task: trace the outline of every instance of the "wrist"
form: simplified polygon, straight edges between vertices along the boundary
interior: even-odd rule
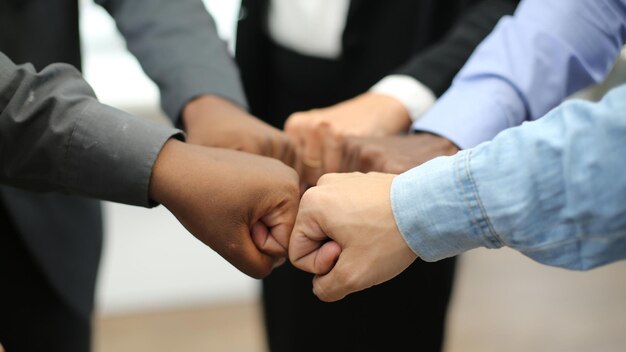
[[[176,164],[184,153],[185,143],[175,139],[169,139],[162,148],[155,162],[150,179],[149,190],[149,195],[150,199],[160,204],[167,204],[169,194],[171,193],[171,180],[176,179],[176,173],[180,166]]]
[[[211,95],[203,95],[189,101],[185,106],[182,113],[182,118],[186,129],[193,129],[189,127],[194,125],[197,121],[215,118],[221,118],[235,114],[246,113],[243,108],[227,99],[219,96]]]
[[[388,134],[394,134],[399,132],[408,130],[411,124],[409,112],[403,103],[394,97],[384,94],[373,92],[368,92],[359,97],[363,99],[366,99],[370,108],[377,113],[379,117],[380,127]]]

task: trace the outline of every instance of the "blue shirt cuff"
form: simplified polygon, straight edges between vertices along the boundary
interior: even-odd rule
[[[428,132],[445,137],[462,149],[468,149],[474,147],[483,142],[491,140],[500,132],[508,128],[521,124],[526,118],[526,108],[520,96],[510,84],[503,80],[493,77],[476,77],[469,81],[456,82],[423,117],[414,123],[412,127],[414,131]]]
[[[452,157],[440,157],[396,177],[392,183],[391,194],[392,209],[398,228],[410,248],[421,258],[426,261],[435,261],[456,255],[477,247],[499,248],[503,245],[495,235],[480,201],[469,167],[471,151],[463,151]]]

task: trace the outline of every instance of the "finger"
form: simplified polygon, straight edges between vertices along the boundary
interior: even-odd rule
[[[342,172],[351,172],[360,171],[360,146],[359,139],[354,137],[348,139],[346,144],[346,154],[347,154],[346,158],[343,162]]]
[[[293,230],[298,212],[298,206],[299,198],[297,194],[294,194],[292,199],[287,199],[271,210],[260,219],[263,225],[268,229],[271,240],[275,241],[286,251],[289,246],[290,237]]]
[[[303,167],[302,176],[304,181],[310,184],[315,184],[323,172],[322,169],[323,168],[322,149],[323,139],[319,124],[312,122],[307,126],[305,133],[304,146],[300,156]]]
[[[299,215],[303,213],[301,211],[298,216],[294,230],[291,236],[288,253],[290,260],[295,267],[308,272],[315,272],[314,258],[309,255],[318,250],[328,239],[314,219],[311,219],[309,215]]]
[[[322,228],[319,224],[320,220],[316,218],[318,205],[316,200],[315,189],[311,189],[304,194],[291,237],[289,245],[289,256],[292,263],[298,268],[310,272],[315,272],[315,258],[308,255],[319,249],[328,239]]]
[[[263,278],[270,274],[273,268],[275,259],[273,257],[261,252],[253,241],[250,235],[252,230],[246,226],[242,226],[235,240],[220,248],[217,252],[238,269],[244,273],[254,278],[259,279]]]
[[[305,271],[315,274],[322,275],[326,274],[331,271],[331,270],[337,261],[341,253],[341,247],[336,241],[329,241],[327,242],[318,242],[322,245],[310,253],[302,257],[298,261],[298,268]]]
[[[308,114],[304,113],[294,113],[289,117],[285,123],[284,128],[285,133],[291,141],[296,153],[296,156],[300,157],[304,154],[305,140],[304,126],[308,118],[307,119]]]
[[[271,139],[272,149],[271,147],[272,153],[271,157],[281,161],[285,164],[289,166],[293,167],[293,157],[290,155],[296,151],[292,151],[292,145],[291,140],[284,132],[276,130]]]
[[[323,144],[323,150],[322,154],[323,156],[323,173],[331,173],[340,172],[342,161],[345,156],[345,139],[343,135],[334,131],[331,126],[327,125],[322,126]]]
[[[332,302],[340,300],[349,294],[366,288],[361,284],[362,280],[358,271],[356,271],[357,266],[351,264],[354,260],[349,250],[346,250],[341,253],[337,262],[329,273],[322,275],[317,275],[313,280],[313,293],[321,300],[327,302]]]
[[[292,140],[288,138],[284,141],[284,143],[282,147],[283,152],[280,160],[281,160],[287,165],[297,170],[296,161],[296,148]]]
[[[315,162],[319,163],[322,159],[322,147],[323,141],[322,130],[328,126],[326,122],[321,122],[309,121],[309,123],[305,129],[305,136],[304,143],[303,158],[306,165],[308,160],[310,162]]]
[[[261,222],[257,222],[252,226],[251,233],[252,240],[260,251],[268,255],[275,257],[286,257],[287,253],[287,247],[282,245],[270,232],[267,226]]]

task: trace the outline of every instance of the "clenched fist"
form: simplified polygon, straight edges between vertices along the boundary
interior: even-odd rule
[[[290,240],[289,257],[294,266],[305,271],[316,274],[313,283],[313,291],[322,301],[337,301],[349,294],[379,284],[396,276],[408,267],[416,258],[416,254],[410,249],[396,226],[390,203],[390,187],[395,175],[375,173],[365,174],[353,173],[351,174],[328,174],[321,177],[317,186],[310,189],[303,195],[295,227]]]
[[[188,144],[175,140],[169,140],[161,151],[154,166],[150,186],[150,198],[168,208],[191,233],[243,272],[255,278],[266,277],[274,267],[282,263],[287,255],[287,247],[297,212],[299,200],[298,176],[294,170],[274,159],[231,150],[202,147]]]
[[[304,181],[312,186],[323,173],[336,172],[341,159],[337,159],[337,154],[341,152],[342,138],[348,136],[366,136],[379,137],[397,134],[406,131],[411,123],[408,112],[402,103],[392,97],[375,93],[367,93],[330,107],[295,113],[291,115],[285,124],[285,131],[294,141],[300,163],[298,168]]]

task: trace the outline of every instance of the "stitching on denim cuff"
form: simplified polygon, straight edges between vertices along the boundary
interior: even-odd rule
[[[471,176],[469,164],[471,157],[471,149],[463,156],[463,160],[458,160],[461,158],[456,158],[455,163],[455,170],[456,178],[462,193],[473,227],[474,234],[483,238],[485,243],[492,248],[502,247],[503,243],[495,233],[487,217],[477,193],[477,189]]]

